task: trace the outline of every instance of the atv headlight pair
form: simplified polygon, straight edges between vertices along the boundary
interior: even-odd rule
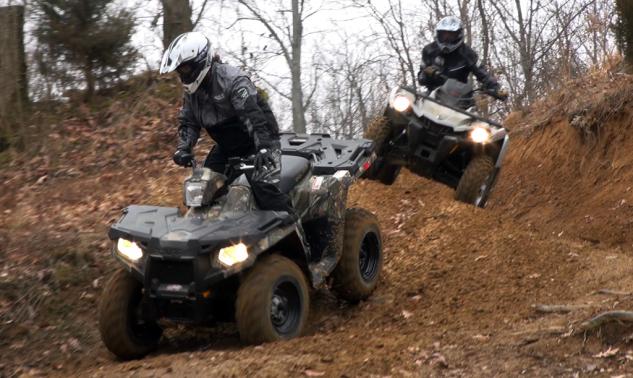
[[[219,261],[225,266],[230,267],[236,264],[243,262],[247,260],[249,255],[248,253],[248,249],[245,244],[241,243],[234,245],[220,249],[218,256]]]
[[[469,138],[476,143],[486,143],[490,141],[492,134],[487,124],[483,123],[484,122],[479,122],[474,125],[469,134]]]
[[[142,250],[135,242],[131,241],[121,238],[119,238],[117,242],[116,249],[117,247],[117,253],[124,258],[132,262],[136,262],[142,258],[143,254]]]
[[[415,100],[415,94],[401,87],[395,87],[390,94],[389,103],[392,108],[399,112],[404,112],[411,108]]]

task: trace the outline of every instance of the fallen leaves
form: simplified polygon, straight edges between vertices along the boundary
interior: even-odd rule
[[[308,377],[320,377],[325,375],[325,372],[321,371],[312,370],[308,369],[303,371],[303,375],[307,376]]]
[[[592,356],[595,358],[608,358],[613,357],[617,355],[619,351],[619,348],[611,347],[610,346],[607,350],[594,355]]]

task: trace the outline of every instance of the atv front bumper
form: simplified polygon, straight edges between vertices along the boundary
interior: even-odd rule
[[[208,318],[209,302],[217,296],[218,289],[226,279],[252,266],[259,255],[294,231],[294,225],[283,226],[287,220],[288,214],[282,212],[260,211],[233,214],[229,217],[211,220],[202,218],[180,216],[177,208],[132,205],[126,209],[121,219],[109,229],[109,238],[115,242],[113,253],[144,286],[145,303],[150,305],[149,312],[155,317],[166,316],[178,321],[199,323]],[[245,244],[249,255],[243,262],[228,266],[218,261],[219,250],[239,243]],[[135,243],[142,251],[142,256],[134,262],[117,251],[116,241],[120,239],[124,239]]]

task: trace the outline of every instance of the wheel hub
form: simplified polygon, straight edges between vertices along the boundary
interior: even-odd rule
[[[362,241],[359,256],[359,270],[364,281],[371,282],[375,277],[378,271],[379,257],[380,252],[376,243],[375,237],[372,233],[368,233]]]
[[[490,178],[488,175],[480,187],[478,195],[475,200],[475,205],[480,205],[480,204],[483,199],[486,192],[488,186],[488,182]]]
[[[281,326],[287,321],[288,317],[288,299],[276,292],[272,297],[271,316],[272,321],[275,326]]]

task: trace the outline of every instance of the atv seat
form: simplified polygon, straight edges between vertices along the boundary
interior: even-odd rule
[[[303,157],[287,155],[282,155],[281,160],[282,169],[280,177],[280,190],[284,193],[288,193],[303,179],[310,169],[310,161]]]

